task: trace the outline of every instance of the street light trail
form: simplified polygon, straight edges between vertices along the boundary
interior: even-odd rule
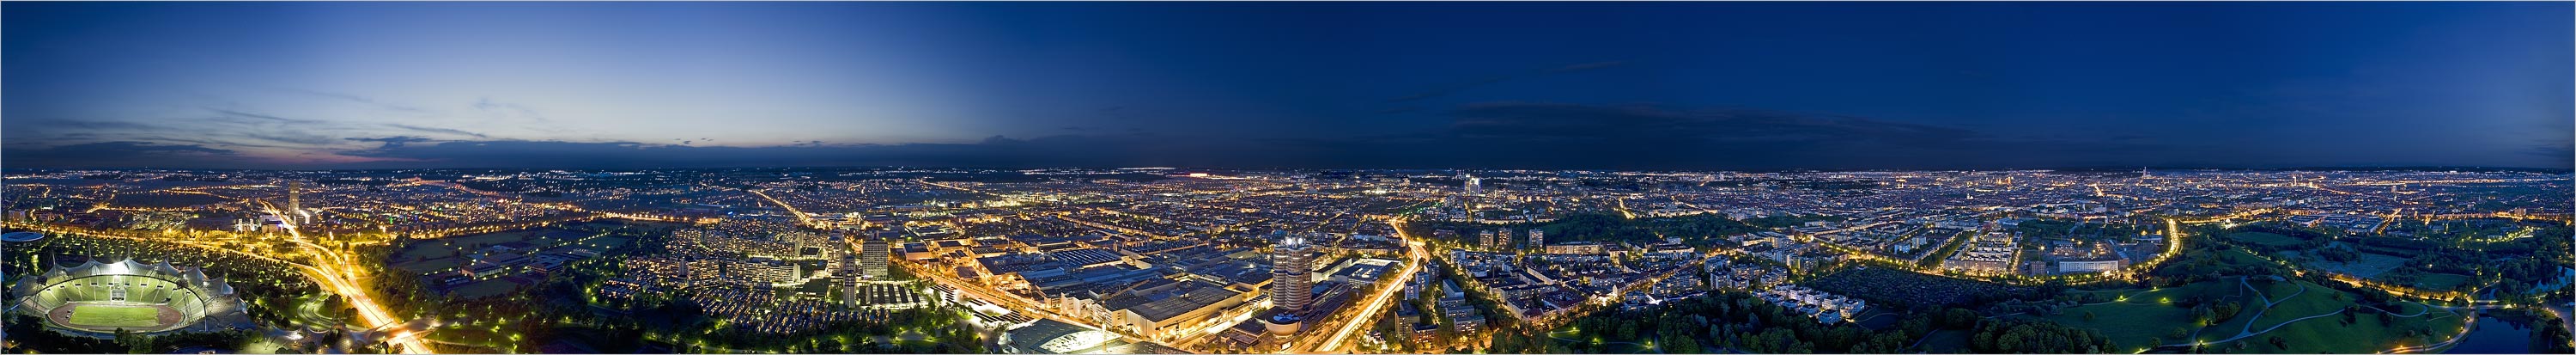
[[[799,220],[800,224],[811,227],[820,228],[822,226],[815,222],[805,213],[799,210],[795,207],[764,193],[758,189],[745,189],[745,191],[752,193],[770,202],[777,204],[792,214]]]
[[[328,284],[332,291],[348,299],[351,306],[356,309],[365,321],[364,326],[372,328],[396,322],[390,311],[374,301],[363,289],[355,286],[350,280],[358,278],[356,267],[337,254],[310,243],[299,243],[315,250],[318,255],[328,255],[342,260],[337,264],[315,263],[338,268],[337,272],[315,266],[299,265],[302,269]],[[434,354],[435,352],[419,342],[417,338],[410,336],[415,332],[405,330],[394,333],[395,337],[386,340],[401,347],[404,353],[419,354]],[[303,236],[290,225],[286,230],[299,241]]]
[[[1375,324],[1370,320],[1386,303],[1396,291],[1400,290],[1421,267],[1427,254],[1422,248],[1423,243],[1407,236],[1403,230],[1402,218],[1391,218],[1388,223],[1395,228],[1398,237],[1404,239],[1408,247],[1408,260],[1405,268],[1392,283],[1386,283],[1370,303],[1360,309],[1357,317],[1343,320],[1344,326],[1315,351],[1336,351],[1352,333],[1364,324]]]
[[[315,255],[313,265],[293,264],[326,287],[330,291],[349,300],[351,307],[357,310],[363,321],[362,325],[369,328],[379,327],[396,322],[390,311],[374,301],[363,289],[355,286],[353,280],[360,279],[359,270],[345,255],[306,240],[292,220],[283,218],[281,213],[281,227],[290,235],[290,241],[308,249]],[[416,339],[413,331],[401,330],[385,341],[400,346],[403,353],[418,354],[432,354],[436,353]],[[271,213],[276,215],[279,211],[267,201],[255,199]]]

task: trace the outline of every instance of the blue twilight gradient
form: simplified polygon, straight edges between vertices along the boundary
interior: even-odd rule
[[[11,166],[359,167],[572,165],[651,166],[826,164],[1619,167],[1658,168],[2456,165],[2569,167],[2572,154],[2570,3],[522,3],[472,3],[7,3],[2,51],[6,153]]]

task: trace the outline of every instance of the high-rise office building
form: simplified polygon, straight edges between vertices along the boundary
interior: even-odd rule
[[[1271,284],[1271,298],[1274,303],[1274,308],[1279,310],[1284,314],[1295,314],[1303,311],[1310,301],[1311,283],[1310,275],[1311,267],[1311,251],[1309,243],[1304,235],[1284,235],[1271,255],[1274,279]]]
[[[888,277],[888,266],[890,254],[890,242],[881,238],[870,238],[863,242],[860,258],[861,272],[870,279],[884,279]]]
[[[1530,232],[1529,244],[1524,247],[1531,248],[1542,248],[1545,244],[1544,231],[1539,229],[1532,229]]]
[[[300,181],[289,181],[287,187],[287,204],[285,214],[283,217],[291,219],[296,223],[305,223],[304,212],[300,205]]]

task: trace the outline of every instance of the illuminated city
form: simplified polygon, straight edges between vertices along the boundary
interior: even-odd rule
[[[1387,354],[2156,353],[2572,353],[2576,306],[2576,125],[2571,125],[2569,3],[1913,3],[167,3],[10,3],[5,5],[7,145],[0,145],[0,266],[6,353],[598,353]],[[2338,69],[2308,72],[2231,56],[2257,57]],[[1698,30],[1710,46],[1657,42]],[[2073,67],[2119,57],[2167,62]]]
[[[2566,304],[2545,302],[2567,284],[2568,197],[2569,177],[2555,172],[2142,170],[2137,171],[1631,172],[1494,170],[932,169],[800,168],[795,169],[282,171],[66,170],[11,174],[7,227],[35,239],[11,244],[10,268],[152,261],[199,266],[184,273],[260,280],[240,328],[284,327],[287,335],[251,342],[275,349],[365,352],[807,352],[946,351],[1015,353],[1617,351],[1592,339],[1705,350],[1732,343],[1754,352],[1798,352],[1674,331],[1667,322],[1634,322],[1734,298],[1779,318],[1750,318],[1778,329],[1863,330],[1853,352],[1895,352],[1944,333],[1967,335],[1950,313],[2029,315],[2002,319],[2094,331],[2101,352],[2235,344],[2260,348],[2269,331],[2435,330],[2377,335],[2373,343],[2439,350],[2482,312],[2560,315]],[[2174,324],[2096,323],[2103,313]],[[2349,324],[2339,314],[2363,310],[2393,316]],[[2148,325],[2187,334],[2176,337],[2121,328]],[[2376,351],[2348,342],[2320,352]]]

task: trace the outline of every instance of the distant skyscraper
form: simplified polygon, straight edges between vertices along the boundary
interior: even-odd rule
[[[1274,280],[1271,284],[1271,298],[1274,303],[1274,307],[1284,314],[1293,314],[1303,311],[1310,301],[1311,284],[1309,274],[1311,267],[1310,245],[1303,235],[1284,235],[1272,254]]]
[[[1488,230],[1483,231],[1479,231],[1479,241],[1477,245],[1479,247],[1489,247],[1495,243],[1496,236],[1494,231]]]
[[[860,258],[861,272],[870,279],[884,279],[889,275],[888,267],[890,252],[890,244],[887,240],[880,238],[871,238],[863,242]]]
[[[1525,246],[1532,248],[1543,247],[1545,244],[1544,231],[1539,229],[1532,229],[1530,232],[1529,245]]]
[[[1516,230],[1508,228],[1502,228],[1497,238],[1488,240],[1486,247],[1493,250],[1501,250],[1506,249],[1509,243],[1514,239],[1519,238]]]
[[[1471,175],[1467,175],[1466,180],[1465,189],[1468,195],[1475,196],[1480,196],[1485,192],[1481,183],[1481,178],[1475,177]]]
[[[305,214],[300,205],[300,181],[289,181],[287,187],[287,210],[284,217],[293,219],[294,223],[305,223]]]

